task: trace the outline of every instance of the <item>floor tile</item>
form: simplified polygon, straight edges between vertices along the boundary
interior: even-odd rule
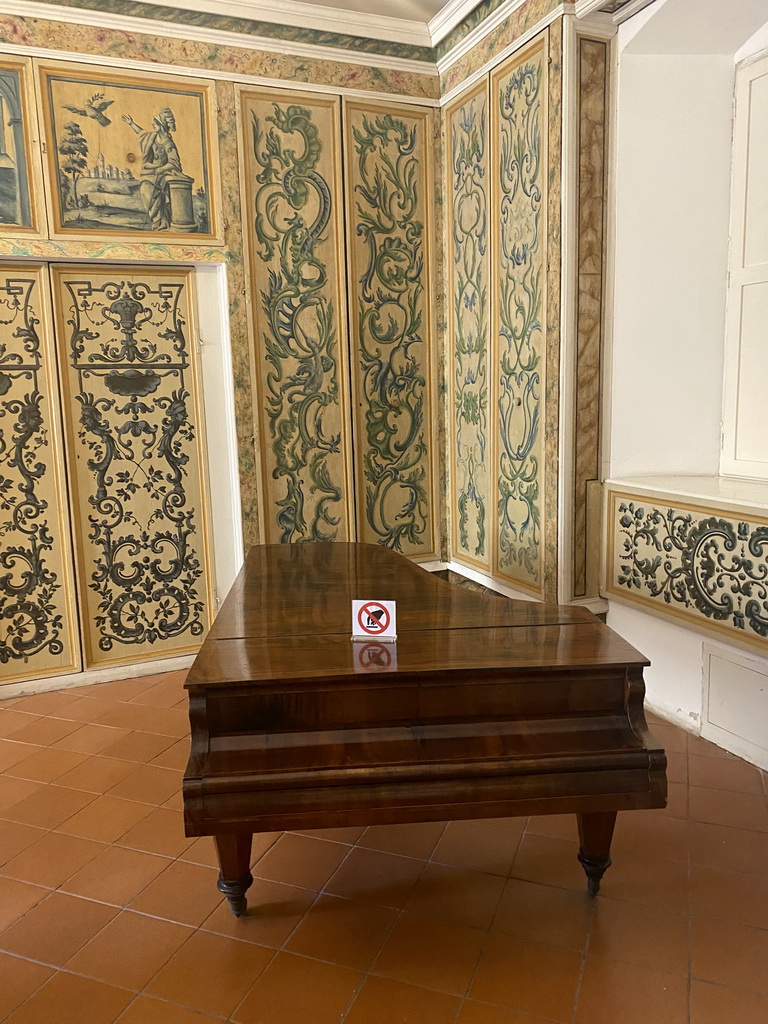
[[[377,825],[367,827],[357,843],[360,847],[424,860],[428,859],[446,827],[445,822],[427,822],[425,823]]]
[[[218,872],[209,868],[177,861],[172,863],[168,868],[143,890],[131,904],[131,909],[169,920],[198,927],[213,911],[223,898],[216,888]]]
[[[62,709],[76,701],[77,697],[67,689],[63,689],[30,695],[23,698],[17,707],[27,712],[43,716],[55,715]]]
[[[261,975],[238,1008],[231,1014],[231,1019],[238,1024],[332,1024],[337,1024],[357,991],[362,980],[360,972],[283,952],[277,954]],[[352,1022],[352,1017],[347,1017],[345,1024]],[[423,1020],[418,1024],[430,1024]]]
[[[56,888],[68,879],[107,848],[104,844],[56,832],[48,832],[2,867],[2,874],[38,885]]]
[[[13,806],[42,788],[42,784],[21,778],[15,778],[8,775],[0,775],[0,815],[2,815],[5,809]]]
[[[65,966],[68,971],[88,976],[112,985],[139,991],[156,975],[192,934],[192,928],[124,910],[68,960]]]
[[[470,1000],[465,1000],[455,1024],[549,1024],[545,1019],[525,1014],[521,1014],[496,1006],[480,1003]]]
[[[618,960],[687,977],[689,968],[689,919],[687,914],[677,914],[637,904],[599,898],[596,902],[595,913],[590,937],[589,955],[611,960]]]
[[[160,676],[155,684],[130,699],[130,703],[136,703],[152,707],[165,708],[174,707],[182,698],[186,698],[186,692],[183,687],[183,680],[178,678],[178,674],[174,673],[172,678]]]
[[[559,1022],[570,1021],[573,1010],[582,961],[581,953],[494,932],[486,942],[469,994],[473,1000],[490,1003]]]
[[[3,1019],[18,1007],[42,985],[53,973],[54,969],[0,952],[0,1019]]]
[[[140,996],[119,1019],[119,1024],[221,1024],[221,1018],[213,1018],[206,1014],[200,1014],[195,1011],[164,1002],[150,997]]]
[[[498,830],[490,830],[480,827],[472,821],[457,821],[449,823],[435,847],[430,858],[433,862],[508,877],[522,837],[522,833]]]
[[[135,825],[122,835],[118,841],[119,845],[173,858],[177,857],[191,846],[195,840],[184,836],[183,816],[177,811],[164,808],[151,809],[144,805],[138,805],[150,812]]]
[[[26,713],[5,707],[0,704],[0,738],[9,738],[19,731],[28,727],[41,719],[41,716]]]
[[[694,786],[745,793],[763,794],[762,782],[759,769],[741,760],[727,760],[705,756],[690,754],[689,759],[690,784]]]
[[[429,863],[426,867],[404,906],[408,912],[469,927],[487,929],[493,920],[505,886],[505,881],[502,877]]]
[[[109,846],[62,885],[64,891],[90,899],[119,906],[126,906],[163,871],[172,863],[170,859],[125,848]]]
[[[62,972],[58,972],[8,1019],[5,1024],[65,1024],[84,1024],[83,1009],[87,1006],[87,1024],[113,1024],[121,1012],[133,999],[133,993],[94,981]]]
[[[586,894],[525,881],[520,879],[510,879],[506,885],[492,924],[492,930],[550,945],[577,950],[584,950],[593,916],[593,903]]]
[[[99,723],[101,718],[114,707],[115,702],[101,699],[90,696],[81,696],[57,712],[58,717],[75,722],[88,723],[94,724]]]
[[[689,741],[695,738],[681,729],[668,723],[662,724],[655,724],[651,730],[653,736],[665,751],[669,751],[687,754]]]
[[[534,882],[579,890],[586,890],[586,880],[583,869],[577,859],[578,843],[525,833],[511,870],[513,876]]]
[[[768,992],[768,930],[749,928],[713,919],[693,917],[691,921],[691,972],[693,977],[722,985],[759,992]]]
[[[100,756],[91,756],[61,777],[59,781],[61,785],[102,795],[136,770],[136,763],[107,757]]]
[[[4,818],[45,829],[53,829],[91,803],[94,797],[90,794],[56,785],[48,785],[4,811]]]
[[[691,863],[724,870],[768,876],[768,834],[749,830],[738,829],[696,822],[689,822],[689,839]]]
[[[146,993],[205,1013],[227,1017],[235,1009],[274,956],[274,950],[210,933],[197,932],[179,949],[148,986]],[[201,964],[205,964],[205,970],[201,971]]]
[[[366,979],[349,1013],[345,1018],[345,1024],[391,1024],[395,1020],[400,1024],[453,1024],[460,1001],[454,996],[421,988],[394,980],[370,976]]]
[[[295,830],[296,834],[303,835],[313,838],[324,839],[333,842],[349,845],[354,845],[365,831],[365,827],[362,826],[358,827],[336,828],[329,828],[306,830]]]
[[[49,890],[44,888],[10,878],[0,876],[0,933],[24,915],[39,902],[51,894]]]
[[[105,926],[118,912],[114,908],[57,892],[53,892],[34,907],[22,918],[0,935],[0,948],[13,954],[60,966]]]
[[[400,909],[405,903],[424,868],[424,862],[415,859],[356,847],[351,851],[341,866],[325,885],[326,892],[386,907]]]
[[[524,831],[529,834],[578,842],[578,830],[576,814],[566,815],[541,815],[529,817],[527,825]]]
[[[124,735],[118,740],[103,748],[101,752],[108,756],[141,763],[147,763],[174,744],[176,740],[172,737],[138,731],[127,733],[122,729]]]
[[[689,753],[698,756],[707,756],[720,759],[732,759],[734,755],[731,754],[715,744],[702,738],[702,737],[689,734],[688,739],[688,747]]]
[[[690,1024],[763,1024],[768,1018],[768,995],[760,995],[695,980],[691,984],[690,1009]]]
[[[259,877],[319,891],[351,851],[348,846],[286,832],[260,859],[255,869]]]
[[[758,928],[768,929],[768,877],[729,872],[694,864],[691,868],[691,912],[697,916],[717,918],[735,924]]]
[[[128,701],[145,692],[155,685],[158,677],[152,676],[144,676],[146,677],[129,678],[101,684],[88,688],[88,693],[101,699],[107,699],[117,701]]]
[[[618,815],[610,853],[615,863],[622,863],[631,858],[646,857],[654,859],[667,859],[687,864],[689,849],[689,822],[684,819],[659,815],[652,816],[641,813],[625,812]]]
[[[123,730],[111,728],[97,724],[87,724],[77,729],[55,743],[55,747],[80,753],[95,754],[100,753],[127,735],[127,730]]]
[[[190,743],[188,738],[184,738],[174,743],[151,759],[149,763],[157,766],[171,768],[184,771],[188,762],[190,753]]]
[[[411,984],[460,996],[465,994],[476,968],[485,936],[485,931],[403,913],[399,917],[374,963],[370,972]]]
[[[128,831],[152,811],[149,805],[107,796],[97,796],[85,808],[62,823],[58,829],[69,834],[104,842],[114,842],[119,839]]]
[[[141,765],[132,773],[116,784],[109,792],[110,796],[122,798],[150,804],[157,806],[161,805],[173,795],[181,790],[182,775],[180,771],[155,766]]]
[[[7,775],[44,783],[48,783],[61,780],[63,776],[87,759],[87,754],[53,748],[42,748],[20,761],[8,769]],[[60,784],[67,786],[67,782],[61,781]]]
[[[686,913],[688,909],[688,867],[685,863],[645,856],[641,850],[617,858],[601,880],[600,897],[628,901],[676,913]]]
[[[20,852],[33,844],[45,834],[46,830],[25,824],[0,819],[0,868]]]
[[[56,741],[81,728],[77,723],[63,719],[42,717],[13,735],[17,741],[46,746],[50,746]]]
[[[256,878],[247,893],[248,908],[245,914],[238,918],[232,914],[227,901],[222,901],[200,927],[204,929],[235,938],[277,948],[282,946],[294,930],[316,898],[316,892]]]
[[[0,772],[4,772],[9,768],[33,754],[37,753],[43,748],[30,744],[21,743],[13,740],[0,739]]]
[[[309,910],[288,941],[285,948],[292,952],[320,960],[324,960],[362,971],[369,970],[397,919],[398,911],[328,895],[321,895]]]
[[[738,792],[730,792],[720,789],[707,789],[691,785],[689,792],[690,820],[731,827],[764,832],[768,832],[768,808],[763,794]]]
[[[686,1023],[688,1010],[688,980],[684,977],[632,964],[589,956],[585,966],[574,1024],[682,1024]]]

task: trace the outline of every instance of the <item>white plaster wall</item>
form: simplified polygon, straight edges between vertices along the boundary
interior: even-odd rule
[[[733,55],[692,56],[620,53],[618,75],[615,232],[615,277],[612,366],[609,386],[611,431],[608,446],[608,474],[619,477],[653,474],[717,474],[719,463],[723,344],[724,340],[732,129]]]

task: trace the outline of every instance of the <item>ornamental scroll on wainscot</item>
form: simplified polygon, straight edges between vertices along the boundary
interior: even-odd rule
[[[198,414],[189,328],[189,273],[143,270],[140,275],[126,273],[128,268],[60,269],[53,272],[60,334],[67,339],[67,359],[65,417],[69,419],[71,476],[76,497],[74,504],[75,528],[81,563],[81,603],[85,611],[88,664],[98,664],[146,657],[148,653],[179,653],[196,648],[208,624],[206,517],[197,431]]]

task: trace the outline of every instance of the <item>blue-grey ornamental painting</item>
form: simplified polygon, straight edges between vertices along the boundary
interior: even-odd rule
[[[0,62],[0,231],[35,233],[36,229],[29,132],[30,128],[26,96],[26,61],[3,58]]]
[[[122,72],[111,75],[72,65],[40,66],[43,125],[46,141],[52,236],[121,237],[137,241],[139,235],[191,243],[218,239],[215,141],[210,130],[213,83],[200,80]]]

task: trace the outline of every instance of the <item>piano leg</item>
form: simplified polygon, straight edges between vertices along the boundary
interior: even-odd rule
[[[218,890],[227,897],[232,913],[238,917],[245,913],[247,904],[245,894],[254,880],[250,872],[250,859],[252,840],[252,833],[238,833],[236,834],[222,834],[214,836],[220,868],[220,874],[217,884]]]
[[[616,818],[616,812],[590,812],[577,815],[580,844],[578,859],[587,874],[589,895],[594,897],[598,892],[603,874],[611,864],[610,849]]]

